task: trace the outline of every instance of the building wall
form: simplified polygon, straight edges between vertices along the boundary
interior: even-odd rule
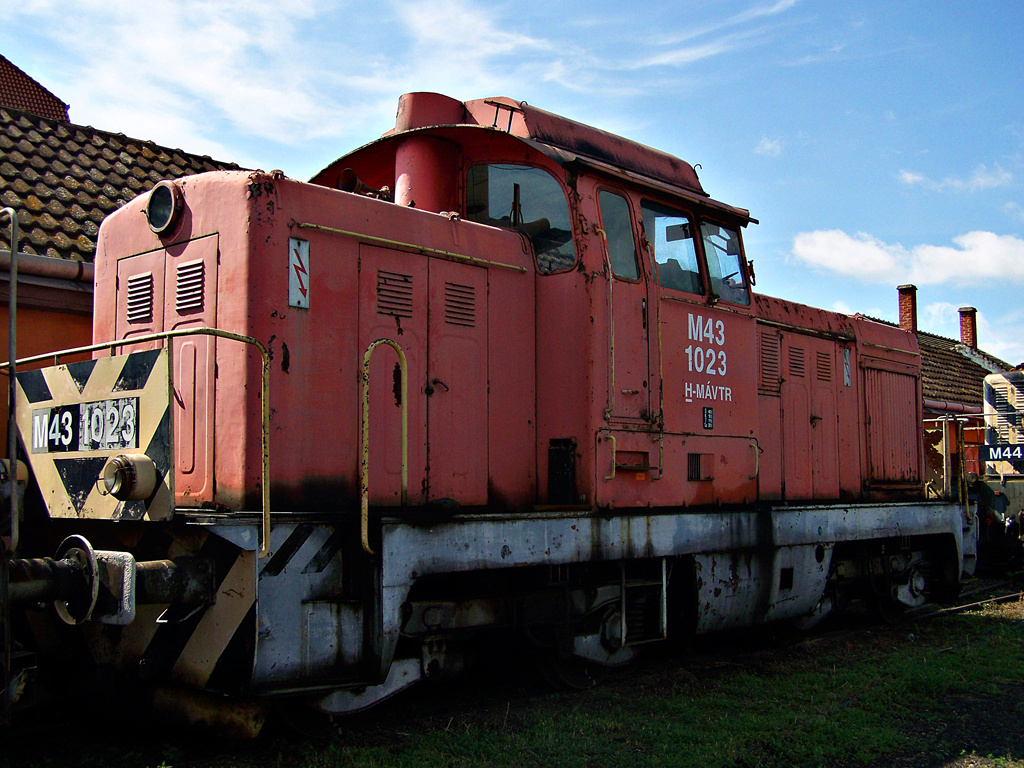
[[[19,306],[17,314],[17,356],[21,358],[90,344],[92,336],[92,314],[76,311],[64,311]],[[9,378],[4,374],[0,396],[0,436],[3,440],[3,447],[0,451],[0,455],[6,456],[8,411]],[[8,308],[5,297],[0,313],[0,360],[8,360],[9,330]],[[46,361],[29,367],[43,367],[51,365],[53,361]],[[82,359],[88,356],[81,356],[60,361],[67,362]]]

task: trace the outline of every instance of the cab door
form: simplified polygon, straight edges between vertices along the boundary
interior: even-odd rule
[[[482,267],[431,258],[429,265],[429,304],[427,369],[423,390],[426,395],[428,471],[428,502],[454,501],[462,505],[485,505],[488,499],[488,452],[480,447],[488,445],[487,416],[488,397],[487,376],[487,271]]]
[[[608,381],[608,408],[606,414],[609,420],[628,422],[652,422],[650,375],[651,371],[650,348],[651,305],[649,300],[648,285],[637,252],[632,216],[628,201],[617,192],[601,190],[599,199],[606,263],[610,272],[608,282],[610,367]]]

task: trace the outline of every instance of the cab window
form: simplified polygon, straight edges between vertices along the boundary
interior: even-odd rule
[[[514,229],[527,235],[534,247],[538,268],[543,274],[569,269],[575,264],[576,254],[568,203],[561,185],[548,172],[535,167],[505,164],[474,165],[467,171],[466,218],[471,221]]]
[[[629,280],[639,279],[639,267],[637,261],[636,250],[629,204],[623,196],[607,191],[600,191],[599,202],[604,233],[612,272],[617,277]]]
[[[720,300],[749,306],[750,300],[749,293],[744,275],[739,236],[735,230],[712,223],[705,222],[700,225],[711,285],[712,294]]]
[[[652,258],[655,263],[659,282],[662,287],[698,295],[704,292],[694,241],[694,229],[690,218],[681,212],[643,200],[641,207],[646,237],[653,250]]]

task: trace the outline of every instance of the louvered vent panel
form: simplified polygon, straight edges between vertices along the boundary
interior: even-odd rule
[[[445,286],[445,321],[449,324],[467,327],[476,327],[476,313],[475,290],[474,286],[468,286],[447,282]]]
[[[1014,390],[1007,383],[1000,383],[993,387],[995,395],[996,425],[999,442],[1011,442],[1017,431],[1016,427],[1020,426],[1020,417],[1015,404]]]
[[[768,330],[762,330],[760,338],[760,373],[759,388],[765,392],[778,393],[780,389],[781,363],[781,339],[776,332]]]
[[[817,379],[824,382],[832,382],[833,374],[832,358],[830,354],[825,352],[817,352],[816,357],[817,367],[816,365]]]
[[[791,376],[800,377],[805,377],[806,373],[805,364],[805,352],[802,348],[792,347],[789,350],[789,368]]]
[[[181,313],[191,310],[203,309],[204,303],[205,263],[201,260],[178,264],[176,271],[176,312]]]
[[[377,306],[379,314],[397,317],[409,318],[413,317],[413,285],[411,276],[378,269],[377,286]]]
[[[154,292],[152,272],[146,272],[128,277],[127,284],[127,319],[129,323],[151,321],[153,316],[153,298]]]

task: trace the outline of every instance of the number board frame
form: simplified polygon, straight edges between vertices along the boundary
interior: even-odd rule
[[[170,349],[160,348],[17,372],[17,424],[21,449],[37,481],[50,517],[131,520],[167,520],[174,515]],[[123,453],[144,454],[153,461],[157,475],[157,488],[149,499],[121,501],[104,492],[98,480],[108,459]]]

